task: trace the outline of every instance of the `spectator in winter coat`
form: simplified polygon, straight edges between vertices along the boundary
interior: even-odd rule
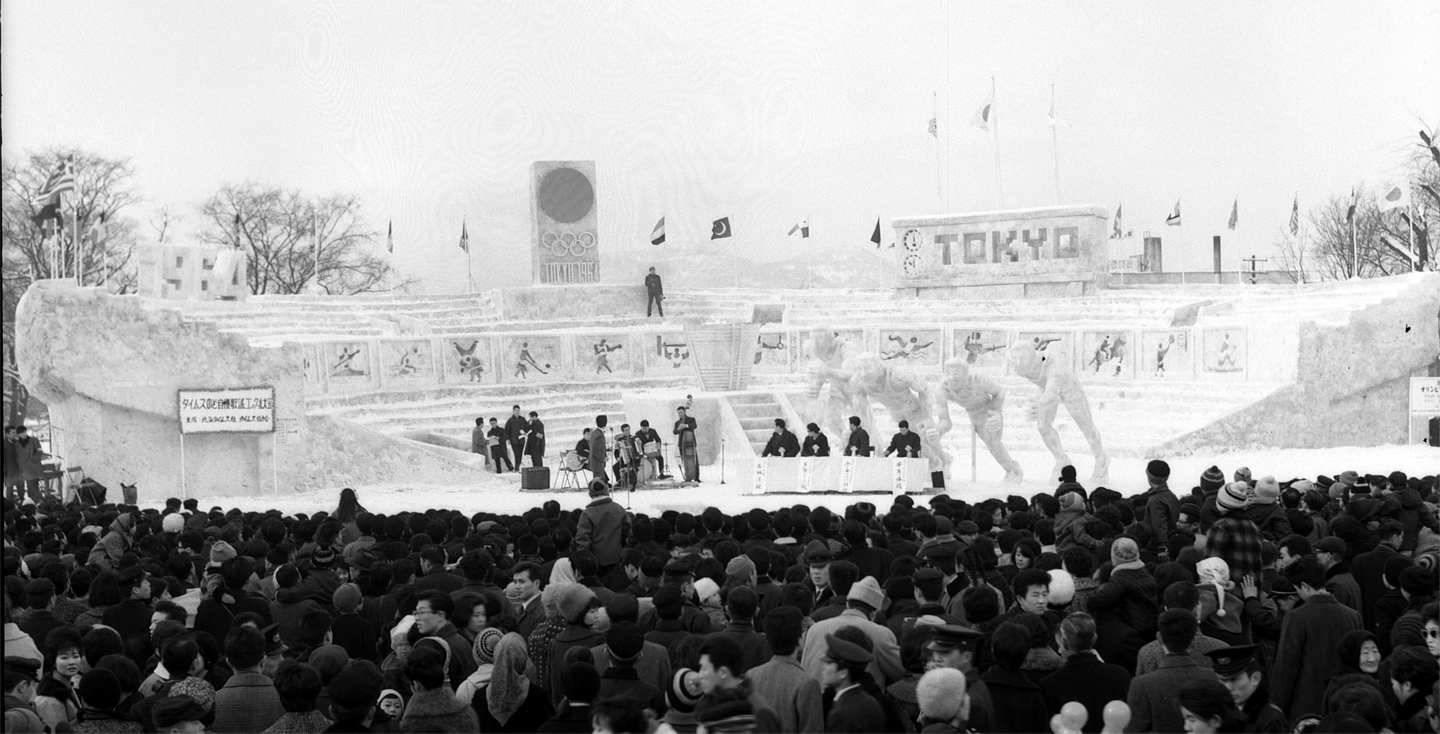
[[[1092,552],[1098,550],[1102,545],[1101,541],[1088,534],[1085,527],[1090,518],[1086,511],[1084,500],[1078,492],[1070,491],[1060,497],[1060,511],[1054,519],[1054,529],[1056,552],[1063,554],[1069,547],[1078,546]]]
[[[1022,625],[1010,621],[999,626],[992,635],[990,642],[995,665],[981,676],[989,690],[994,713],[994,732],[1043,732],[1048,726],[1046,702],[1040,688],[1020,669],[1030,651],[1031,633]]]
[[[1243,617],[1245,608],[1243,599],[1235,583],[1231,580],[1228,568],[1223,560],[1212,556],[1201,561],[1197,567],[1199,578],[1199,615],[1201,629],[1209,636],[1223,641],[1230,645],[1248,645],[1248,637],[1244,633]]]
[[[1198,625],[1193,614],[1187,610],[1171,609],[1164,612],[1159,618],[1159,637],[1167,651],[1157,670],[1133,679],[1126,699],[1131,711],[1131,718],[1125,732],[1177,732],[1186,730],[1176,694],[1187,684],[1199,680],[1218,680],[1210,668],[1202,666],[1186,652],[1198,631]]]
[[[1402,525],[1404,532],[1399,548],[1403,552],[1412,552],[1417,548],[1419,534],[1422,527],[1440,534],[1440,523],[1433,512],[1426,508],[1419,491],[1413,487],[1404,472],[1396,471],[1389,475],[1388,480],[1389,487],[1381,493],[1385,506],[1384,513],[1393,517]]]
[[[1264,538],[1275,541],[1288,536],[1292,531],[1287,515],[1279,503],[1279,485],[1273,476],[1265,476],[1257,483],[1247,508],[1247,515],[1256,525]]]
[[[1359,555],[1354,558],[1351,564],[1352,573],[1359,586],[1361,600],[1360,609],[1366,630],[1376,633],[1374,612],[1376,603],[1386,592],[1385,576],[1384,571],[1390,558],[1396,557],[1403,538],[1403,526],[1397,521],[1387,519],[1381,523],[1378,532],[1382,541],[1375,549]]]
[[[1141,523],[1149,534],[1151,544],[1156,548],[1163,547],[1165,540],[1175,528],[1179,513],[1179,502],[1177,497],[1168,487],[1167,482],[1170,475],[1170,466],[1162,460],[1153,460],[1147,464],[1146,473],[1149,488],[1141,497],[1145,503],[1145,515]]]
[[[1325,587],[1339,602],[1359,612],[1361,605],[1361,590],[1345,559],[1345,543],[1334,536],[1320,539],[1314,546],[1314,555],[1325,570]]]
[[[1246,512],[1249,490],[1248,484],[1241,482],[1232,482],[1221,489],[1217,495],[1217,508],[1221,514],[1206,536],[1206,556],[1218,556],[1227,563],[1232,580],[1249,576],[1259,579],[1263,577],[1263,539],[1259,529]]]
[[[1338,602],[1325,587],[1325,570],[1314,558],[1301,558],[1285,570],[1286,577],[1296,586],[1304,603],[1291,611],[1284,617],[1281,637],[1272,674],[1273,700],[1292,720],[1322,712],[1322,698],[1327,683],[1337,664],[1335,651],[1345,633],[1362,628],[1362,620],[1358,612]]]
[[[406,706],[401,724],[404,731],[451,732],[475,732],[480,730],[478,720],[473,709],[458,700],[449,686],[444,685],[445,675],[443,654],[427,647],[417,647],[410,655],[405,667],[405,674],[412,682],[416,691]]]
[[[276,571],[277,590],[276,599],[270,606],[270,613],[272,621],[278,624],[281,639],[287,647],[294,649],[302,646],[299,635],[299,624],[302,617],[308,612],[322,610],[321,599],[313,590],[299,586],[300,578],[298,570],[291,564],[285,564]]]
[[[1158,611],[1155,580],[1140,559],[1139,548],[1134,539],[1122,536],[1111,545],[1111,560],[1114,565],[1108,581],[1102,584],[1089,599],[1088,606],[1093,615],[1114,610],[1118,617],[1148,640],[1154,636]]]
[[[620,561],[621,542],[627,524],[625,510],[610,497],[608,484],[599,480],[590,482],[589,493],[591,500],[580,517],[575,540],[575,550],[589,550],[594,554],[599,566],[598,576],[603,579],[611,573]]]

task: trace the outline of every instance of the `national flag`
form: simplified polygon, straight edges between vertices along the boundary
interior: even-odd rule
[[[1289,228],[1292,236],[1298,236],[1299,219],[1298,202],[1298,194],[1297,194],[1292,205],[1292,211],[1289,222]]]
[[[1232,231],[1235,230],[1238,220],[1238,196],[1232,205],[1232,211],[1228,223],[1227,228]]]
[[[1379,198],[1379,206],[1381,213],[1397,208],[1410,206],[1410,196],[1409,187],[1404,185],[1397,185],[1388,191]]]
[[[393,254],[393,220],[390,220],[387,225],[387,251]],[[463,229],[463,222],[462,227]]]
[[[234,216],[233,221],[233,228],[238,232],[241,226],[241,219],[240,215],[237,210]]]
[[[460,240],[460,248],[468,254],[470,251],[469,244],[468,229],[466,223],[462,221],[462,234]]]
[[[75,190],[76,186],[73,170],[73,156],[60,160],[57,169],[46,181],[36,195],[35,202],[39,205],[52,202],[60,193]]]
[[[994,115],[994,88],[972,117],[971,124],[976,127],[988,131]]]
[[[788,233],[788,236],[795,236],[798,232],[802,239],[808,239],[809,235],[808,217],[801,220],[794,225]]]
[[[665,220],[663,215],[657,223],[652,231],[651,240],[651,244],[657,246],[663,244],[666,238],[665,231]]]
[[[880,220],[877,216],[877,221],[872,235],[871,240],[879,250],[882,240]]]
[[[934,117],[929,119],[928,128],[928,132],[934,137],[938,138],[938,119]]]
[[[1119,239],[1121,238],[1122,229],[1121,225],[1122,219],[1122,211],[1123,205],[1117,205],[1117,209],[1113,223],[1112,238]]]
[[[96,219],[90,226],[89,233],[92,243],[98,244],[104,240],[108,231],[105,212],[101,212]]]
[[[1181,226],[1181,217],[1180,202],[1178,199],[1174,209],[1174,210],[1166,219],[1166,226]]]
[[[732,236],[731,226],[728,217],[723,217],[712,222],[712,240],[727,238]]]
[[[53,202],[43,205],[37,214],[31,217],[32,221],[42,232],[42,238],[48,238],[54,235],[61,220],[61,216],[58,204]]]
[[[1357,206],[1357,195],[1355,187],[1352,186],[1352,193],[1349,205],[1348,206],[1346,216],[1346,222],[1351,224],[1354,220]]]

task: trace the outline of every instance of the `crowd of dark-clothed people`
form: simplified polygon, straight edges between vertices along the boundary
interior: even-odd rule
[[[1440,542],[1435,478],[1355,473],[1285,481],[1211,468],[1175,492],[1167,463],[1156,460],[1146,468],[1147,491],[1127,497],[1107,487],[1084,488],[1068,466],[1051,492],[969,503],[948,495],[896,496],[889,508],[856,501],[839,513],[806,503],[774,511],[632,514],[612,499],[606,482],[591,482],[589,504],[567,512],[553,499],[518,516],[436,510],[372,514],[348,488],[332,513],[248,512],[171,499],[160,508],[4,501],[4,732],[1050,732],[1053,718],[1083,732],[1266,732],[1437,731],[1440,641],[1435,585]]]

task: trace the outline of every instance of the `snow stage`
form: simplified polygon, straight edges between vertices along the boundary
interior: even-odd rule
[[[1409,379],[1432,371],[1440,351],[1440,275],[1430,273],[1362,281],[1294,286],[1212,286],[1112,289],[1077,297],[1004,299],[915,299],[894,291],[710,290],[676,293],[666,301],[667,321],[643,318],[644,289],[621,286],[544,286],[451,297],[257,297],[241,302],[194,302],[112,295],[59,282],[38,282],[22,297],[17,322],[21,379],[49,406],[66,461],[110,487],[134,483],[144,504],[186,494],[207,502],[301,509],[326,507],[341,486],[357,487],[372,505],[528,508],[554,493],[518,492],[515,476],[495,476],[468,449],[475,417],[506,417],[512,404],[538,412],[547,427],[547,465],[602,413],[614,429],[627,420],[627,396],[702,394],[686,325],[750,322],[758,308],[773,318],[756,329],[747,396],[701,430],[702,486],[634,493],[633,507],[857,502],[863,495],[750,497],[749,478],[774,416],[803,421],[826,396],[807,396],[804,339],[815,327],[827,327],[935,382],[946,359],[959,355],[1006,388],[1005,441],[1027,473],[1024,487],[999,484],[1001,470],[980,446],[974,482],[963,410],[944,444],[953,458],[949,495],[974,498],[1053,488],[1050,460],[1026,411],[1038,391],[1006,368],[1003,346],[1021,338],[1042,344],[1080,376],[1107,449],[1114,458],[1107,485],[1128,492],[1143,489],[1143,460],[1158,456],[1170,460],[1178,477],[1195,476],[1214,461],[1252,464],[1259,473],[1308,475],[1353,468],[1434,472],[1431,448],[1361,449],[1407,442]],[[181,451],[179,392],[273,388],[270,432],[190,432]],[[1091,470],[1084,442],[1063,408],[1056,424],[1083,477]],[[883,445],[895,428],[887,410],[868,416],[873,443]],[[673,412],[656,425],[668,439]]]

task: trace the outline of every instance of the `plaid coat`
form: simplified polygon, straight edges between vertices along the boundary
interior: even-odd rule
[[[1262,575],[1262,536],[1259,527],[1241,510],[1223,515],[1214,525],[1206,538],[1206,550],[1208,556],[1217,556],[1227,563],[1230,573],[1230,579],[1238,585],[1245,575],[1253,575],[1258,583]]]
[[[216,734],[258,732],[271,726],[286,713],[272,680],[263,674],[251,672],[234,673],[215,694],[214,721],[208,730]]]

